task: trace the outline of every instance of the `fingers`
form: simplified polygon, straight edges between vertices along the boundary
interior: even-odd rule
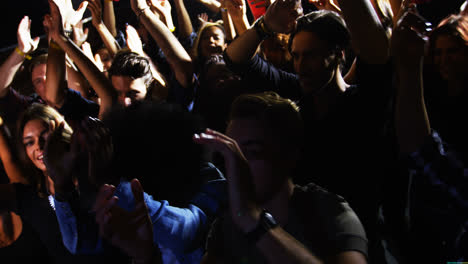
[[[194,142],[200,144],[205,145],[211,148],[216,151],[220,152],[225,157],[230,153],[237,151],[237,144],[235,141],[219,132],[207,128],[206,133],[194,134],[193,138]]]
[[[137,180],[136,178],[131,181],[131,188],[135,199],[135,203],[138,204],[144,203],[144,192],[142,187],[141,184],[138,179]]]
[[[96,212],[102,210],[102,208],[105,208],[107,202],[111,199],[114,194],[115,190],[115,186],[107,184],[103,184],[97,193],[95,202],[93,206],[92,211]]]

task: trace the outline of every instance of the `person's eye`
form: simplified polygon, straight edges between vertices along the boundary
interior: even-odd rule
[[[24,143],[22,144],[26,147],[32,146],[33,145],[33,141],[31,140],[29,141],[22,142]]]

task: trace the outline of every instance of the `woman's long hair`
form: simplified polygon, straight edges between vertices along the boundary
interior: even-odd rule
[[[17,123],[17,148],[20,161],[25,170],[25,176],[30,184],[34,186],[40,196],[43,197],[47,195],[44,173],[35,166],[27,155],[22,139],[23,137],[24,128],[29,121],[34,120],[41,120],[49,127],[50,121],[54,121],[57,125],[64,121],[64,117],[52,107],[39,103],[33,103],[23,112]],[[65,121],[65,125],[64,129],[72,133],[72,129]]]

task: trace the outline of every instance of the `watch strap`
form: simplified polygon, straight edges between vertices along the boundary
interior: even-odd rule
[[[250,244],[256,244],[261,237],[271,229],[277,226],[278,226],[278,224],[270,213],[268,213],[264,208],[260,214],[260,218],[256,228],[246,234],[246,237]]]
[[[268,29],[265,24],[264,20],[264,16],[262,16],[256,20],[253,27],[261,40],[264,40],[273,36],[274,36],[274,32]]]

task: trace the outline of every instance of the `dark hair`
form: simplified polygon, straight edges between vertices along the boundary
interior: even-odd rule
[[[202,183],[202,179],[200,175],[200,166],[204,159],[202,146],[193,142],[192,138],[194,134],[203,131],[199,118],[193,114],[185,111],[178,105],[167,103],[159,103],[148,101],[139,101],[125,108],[118,107],[110,111],[103,119],[104,124],[109,128],[114,148],[114,157],[111,166],[111,174],[114,180],[122,178],[129,180],[136,177],[141,181],[145,191],[158,200],[167,200],[172,204],[178,206],[186,205],[199,189]]]
[[[109,77],[110,79],[113,75],[118,76],[128,76],[134,79],[143,78],[145,84],[149,88],[153,80],[150,63],[148,59],[136,53],[126,49],[121,49],[117,53],[113,59],[112,65],[108,70]]]
[[[23,136],[24,128],[29,121],[34,120],[40,120],[49,126],[50,121],[54,121],[56,124],[60,124],[64,119],[60,113],[52,107],[41,103],[33,103],[27,108],[22,113],[17,122],[17,129],[16,131],[17,135],[16,139],[17,149],[22,166],[26,173],[27,180],[38,192],[40,196],[45,196],[46,194],[45,178],[43,174],[39,169],[35,167],[30,159],[27,155],[23,143]],[[70,126],[65,121],[65,128],[70,134],[73,132]]]
[[[30,75],[35,67],[42,64],[47,64],[48,54],[49,53],[45,53],[38,55],[33,57],[33,58],[29,64],[28,68],[29,70]]]
[[[289,39],[288,48],[291,53],[291,45],[296,34],[302,31],[311,32],[315,33],[321,39],[327,42],[331,50],[340,52],[348,48],[350,44],[350,33],[343,18],[337,12],[326,10],[319,10],[317,11],[313,11],[299,18],[298,18],[296,27]]]
[[[303,123],[302,118],[299,112],[299,107],[292,100],[284,98],[274,92],[268,91],[267,92],[251,94],[244,94],[237,97],[232,104],[229,120],[240,119],[257,119],[277,138],[281,139],[279,142],[285,150],[293,148],[297,148],[300,149],[303,143]]]

